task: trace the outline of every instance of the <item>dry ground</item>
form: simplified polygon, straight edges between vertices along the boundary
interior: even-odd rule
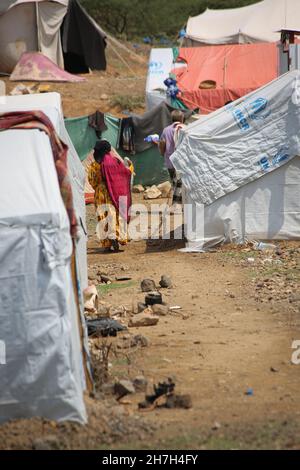
[[[117,283],[119,289],[106,289],[102,296],[103,300],[116,306],[125,305],[130,311],[137,301],[143,301],[144,295],[140,290],[140,281],[144,278],[151,278],[158,282],[162,274],[168,274],[173,280],[173,289],[162,290],[166,303],[182,306],[182,311],[161,318],[157,326],[130,329],[130,333],[141,333],[150,340],[150,346],[141,350],[128,361],[115,361],[112,376],[133,378],[143,372],[151,384],[175,375],[178,392],[192,394],[193,408],[189,410],[155,410],[146,415],[147,422],[160,426],[147,446],[198,448],[242,448],[249,447],[296,448],[300,446],[299,367],[291,364],[291,347],[293,340],[300,338],[300,317],[297,296],[299,285],[299,265],[294,269],[294,261],[300,260],[300,254],[296,247],[283,244],[283,253],[280,258],[282,264],[277,265],[278,254],[274,259],[274,264],[262,264],[268,255],[238,250],[233,247],[227,247],[215,253],[203,254],[187,254],[179,252],[171,242],[163,242],[149,247],[145,241],[133,242],[120,254],[97,255],[97,242],[93,236],[89,244],[89,261],[91,265],[99,264],[103,269],[112,267],[117,273],[123,272],[132,278],[132,285],[122,288],[122,283]],[[260,281],[265,281],[266,288],[278,274],[287,282],[281,289],[283,298],[277,301],[270,297],[270,290],[259,289]],[[254,255],[256,263],[251,265],[245,260]],[[135,409],[140,397],[127,407]],[[249,388],[253,389],[253,397],[244,394]],[[274,299],[277,291],[273,289]]]
[[[208,254],[187,254],[176,251],[179,246],[174,242],[149,244],[145,241],[131,242],[121,254],[101,254],[94,233],[94,208],[88,206],[89,241],[88,246],[89,265],[114,274],[125,274],[132,278],[129,282],[122,282],[100,287],[101,300],[114,306],[123,305],[130,311],[135,304],[144,297],[139,288],[142,279],[148,277],[158,282],[162,274],[167,274],[173,279],[173,289],[163,291],[164,300],[171,305],[180,305],[181,310],[160,319],[156,326],[130,329],[130,334],[143,334],[151,341],[148,347],[111,356],[110,379],[134,377],[143,373],[151,384],[175,375],[177,392],[191,394],[193,406],[190,410],[159,409],[146,413],[139,413],[137,403],[143,398],[142,394],[131,396],[126,404],[120,405],[113,396],[105,396],[99,391],[94,399],[88,397],[89,425],[83,428],[75,425],[50,423],[42,420],[19,421],[0,426],[0,448],[38,448],[37,438],[42,438],[42,445],[51,448],[150,448],[196,449],[201,448],[300,448],[300,366],[291,364],[292,340],[300,339],[299,280],[300,255],[298,245],[283,245],[283,255],[272,255],[273,262],[262,264],[268,255],[244,251],[230,246]],[[62,92],[65,116],[76,116],[91,113],[96,109],[121,114],[122,106],[113,106],[115,97],[144,96],[146,66],[136,62],[129,62],[134,74],[112,59],[107,72],[93,73],[84,84],[50,84],[50,90]],[[123,339],[121,335],[112,341],[115,346]],[[254,391],[252,397],[245,394],[249,387]],[[255,263],[247,263],[247,257],[255,257]],[[271,284],[277,279],[279,284]]]

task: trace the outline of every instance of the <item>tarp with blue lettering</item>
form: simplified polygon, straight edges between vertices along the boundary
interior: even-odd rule
[[[255,180],[275,170],[300,154],[300,71],[293,71],[282,76],[256,91],[224,107],[198,122],[193,123],[184,130],[181,137],[181,143],[171,158],[174,165],[181,174],[183,183],[193,201],[208,205],[222,197]]]

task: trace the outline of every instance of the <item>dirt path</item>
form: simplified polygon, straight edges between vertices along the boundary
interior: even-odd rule
[[[175,248],[168,251],[153,248],[149,251],[145,242],[133,242],[121,254],[95,255],[97,243],[92,236],[90,243],[89,265],[100,264],[103,268],[114,265],[117,272],[121,269],[132,278],[133,286],[116,289],[110,289],[102,296],[102,300],[115,305],[126,305],[129,311],[136,302],[144,299],[139,286],[142,278],[151,278],[158,282],[162,273],[172,277],[174,288],[163,291],[165,301],[171,305],[179,305],[183,309],[178,313],[162,317],[156,326],[130,329],[131,333],[144,334],[150,341],[150,346],[142,350],[131,361],[129,366],[116,362],[112,372],[117,376],[133,378],[142,372],[152,384],[175,375],[178,392],[192,394],[193,408],[189,410],[156,410],[147,414],[148,421],[162,426],[155,438],[161,445],[196,446],[207,444],[233,447],[246,446],[249,438],[249,445],[266,445],[300,447],[300,432],[294,434],[294,426],[299,432],[300,418],[299,398],[300,366],[291,365],[292,341],[300,337],[300,313],[290,312],[288,300],[283,305],[270,301],[263,303],[257,301],[255,276],[264,274],[254,267],[245,265],[243,259],[247,253],[230,252],[230,247],[221,252],[206,254],[187,254],[178,252]],[[253,389],[253,396],[246,396],[247,389]],[[132,404],[133,409],[140,396]]]

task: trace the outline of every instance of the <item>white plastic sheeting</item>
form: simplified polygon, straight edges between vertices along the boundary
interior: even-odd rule
[[[72,251],[68,217],[61,197],[51,148],[48,136],[39,130],[8,130],[0,132],[1,163],[0,182],[1,193],[0,207],[0,340],[5,343],[6,355],[4,364],[0,366],[0,422],[11,419],[39,416],[55,420],[74,420],[82,423],[87,422],[83,394],[86,386],[83,367],[76,302],[71,274],[70,259]],[[64,130],[59,94],[51,94],[1,98],[0,112],[35,109],[45,111],[59,133],[63,138]],[[76,205],[80,198],[79,183],[84,185],[84,173],[78,157],[70,152],[68,159],[71,171],[78,180],[73,190],[77,217],[82,209]],[[80,272],[83,276],[86,266]]]
[[[246,240],[300,239],[300,157],[295,157],[292,161],[272,173],[267,174],[264,178],[255,181],[235,191],[207,206],[203,206],[194,202],[187,191],[183,200],[187,205],[185,213],[185,226],[188,242],[184,251],[193,252],[204,251],[220,244],[228,242],[235,243],[242,243]]]
[[[283,29],[295,31],[300,30],[300,4],[299,0],[264,0],[264,1],[240,8],[217,10],[212,10],[208,9],[202,14],[188,19],[186,37],[184,40],[184,45],[189,46],[203,44],[218,44],[241,43],[268,42],[275,42],[280,40],[280,31]]]
[[[241,241],[246,237],[275,238],[300,238],[299,214],[300,210],[299,191],[299,162],[295,157],[300,154],[300,71],[294,71],[286,74],[262,88],[197,122],[188,126],[181,134],[181,143],[171,158],[176,169],[180,174],[185,188],[186,202],[192,205],[194,213],[185,215],[186,228],[190,231],[188,247],[193,247],[200,250],[221,242],[231,240]],[[202,218],[197,229],[193,231],[196,221],[196,213]]]

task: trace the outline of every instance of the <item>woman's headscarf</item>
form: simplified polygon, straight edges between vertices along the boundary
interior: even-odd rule
[[[102,161],[106,154],[110,153],[111,151],[111,145],[108,141],[103,139],[96,142],[94,149],[94,159],[99,163]]]

